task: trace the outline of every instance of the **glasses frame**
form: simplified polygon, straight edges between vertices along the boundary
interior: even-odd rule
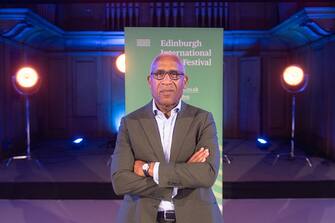
[[[165,79],[166,75],[168,74],[168,75],[171,81],[172,80],[176,80],[174,81],[181,79],[181,77],[185,75],[184,73],[173,70],[166,71],[162,70],[158,70],[160,71],[152,72],[151,71],[151,75],[154,79],[158,80],[162,80]],[[158,73],[160,72],[165,74],[159,78],[158,77]],[[175,77],[172,75],[176,75],[176,77]]]

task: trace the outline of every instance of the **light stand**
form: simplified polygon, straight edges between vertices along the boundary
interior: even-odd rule
[[[289,158],[287,159],[293,160],[297,158],[304,159],[305,159],[307,163],[311,168],[312,166],[312,164],[307,156],[299,155],[295,155],[295,119],[296,95],[293,95],[292,98],[292,111],[291,130],[291,134],[290,145],[291,145],[289,153],[285,153],[277,154],[275,159],[273,163],[273,165],[277,162],[279,158],[283,156],[287,156]]]
[[[13,156],[9,158],[6,162],[7,167],[11,164],[13,160],[27,160],[29,161],[34,160],[40,168],[41,166],[39,160],[32,158],[31,152],[30,121],[30,103],[29,96],[34,93],[39,89],[40,85],[40,80],[36,71],[33,69],[29,67],[25,67],[21,69],[20,69],[17,73],[12,79],[15,90],[21,94],[24,95],[25,99],[25,107],[26,129],[26,153],[25,155]]]
[[[300,159],[304,159],[311,168],[312,164],[310,160],[307,156],[301,155],[295,155],[295,122],[296,100],[296,94],[303,91],[307,85],[308,79],[308,75],[304,74],[301,68],[296,66],[288,66],[290,67],[286,68],[283,74],[282,83],[283,88],[287,91],[292,94],[292,98],[291,125],[291,134],[290,145],[291,145],[289,153],[285,153],[277,154],[275,159],[273,163],[273,165],[277,162],[280,157],[285,156],[290,160]]]

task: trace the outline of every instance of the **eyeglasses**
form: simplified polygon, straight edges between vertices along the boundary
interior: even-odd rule
[[[153,72],[150,74],[152,75],[154,79],[158,80],[162,80],[164,79],[166,74],[168,74],[169,78],[172,80],[178,80],[182,77],[180,76],[184,76],[184,73],[178,73],[180,72],[173,70],[167,71],[161,70],[157,70],[159,71]]]

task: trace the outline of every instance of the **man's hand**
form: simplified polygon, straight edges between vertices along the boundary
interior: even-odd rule
[[[145,176],[143,171],[142,167],[145,163],[144,161],[140,160],[136,160],[134,164],[134,173],[138,175],[139,176],[145,177],[143,176]]]
[[[201,162],[205,162],[207,157],[209,156],[209,150],[202,147],[203,148],[201,148],[191,156],[191,158],[186,162],[189,163],[194,163]]]
[[[135,160],[134,167],[134,173],[138,175],[139,176],[145,177],[143,176],[145,176],[143,171],[142,166],[147,162],[145,162],[141,160]],[[148,171],[150,176],[154,176],[153,175],[154,162],[150,162],[149,167],[150,165],[149,171]]]

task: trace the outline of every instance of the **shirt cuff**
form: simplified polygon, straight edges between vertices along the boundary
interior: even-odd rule
[[[159,184],[159,178],[158,174],[159,166],[160,162],[155,162],[154,164],[153,175],[153,179],[156,184]]]

